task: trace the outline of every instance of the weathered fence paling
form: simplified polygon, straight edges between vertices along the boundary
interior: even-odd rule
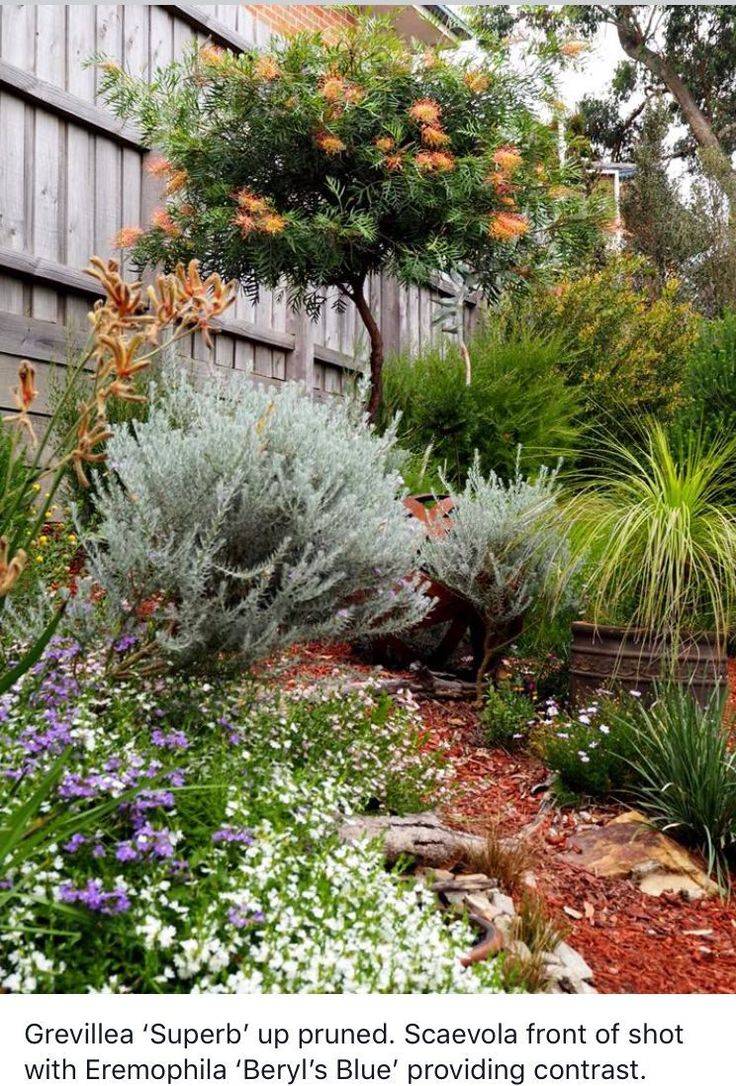
[[[151,76],[155,69],[180,54],[194,38],[237,49],[265,45],[273,32],[243,5],[1,5],[0,10],[0,377],[0,409],[12,409],[10,392],[20,358],[64,364],[70,346],[85,332],[87,311],[99,290],[83,271],[91,254],[112,255],[112,240],[122,226],[147,222],[160,197],[159,183],[145,170],[146,150],[135,127],[121,122],[100,102],[98,73],[84,64],[95,52],[105,53],[134,73]],[[362,370],[367,351],[362,327],[350,302],[339,312],[334,306],[338,293],[330,292],[319,320],[313,323],[302,313],[291,313],[284,296],[264,290],[255,304],[241,293],[215,341],[214,365],[244,371],[257,380],[276,385],[288,379],[302,380],[319,395],[340,394],[346,375]],[[384,276],[370,282],[370,296],[388,351],[412,349],[441,334],[432,323],[434,295],[452,288],[439,279],[433,288],[402,287]],[[188,350],[194,362],[210,360],[199,335],[192,335]],[[46,414],[46,397],[39,397],[38,414]],[[125,253],[115,253],[125,267]]]

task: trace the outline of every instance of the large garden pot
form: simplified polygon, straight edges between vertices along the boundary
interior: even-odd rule
[[[638,691],[646,698],[653,696],[655,685],[662,677],[663,645],[654,642],[641,631],[574,621],[572,628],[571,677],[573,702],[578,705],[589,702],[597,690],[615,687]],[[705,706],[717,688],[725,689],[727,684],[727,661],[724,649],[713,634],[701,634],[684,644],[677,662],[676,678],[679,683],[690,688],[695,699]]]

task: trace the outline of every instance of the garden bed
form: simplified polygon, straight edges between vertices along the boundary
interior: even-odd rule
[[[458,826],[478,833],[495,826],[503,836],[525,836],[529,846],[537,888],[571,944],[593,968],[595,988],[604,993],[736,993],[736,903],[717,899],[689,902],[675,894],[649,898],[628,881],[599,877],[573,867],[562,856],[572,835],[583,826],[605,823],[622,809],[609,802],[568,812],[551,807],[546,797],[547,768],[525,752],[511,754],[478,746],[477,714],[469,703],[420,700],[420,712],[425,723],[427,744],[443,746],[449,754],[458,789],[444,815]],[[345,646],[329,647],[312,645],[296,651],[283,679],[287,686],[305,678],[350,680],[377,673],[354,657]],[[736,663],[730,665],[733,692]],[[411,683],[410,671],[403,675]]]

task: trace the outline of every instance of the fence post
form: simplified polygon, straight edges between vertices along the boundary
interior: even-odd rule
[[[295,336],[295,343],[294,350],[288,354],[287,373],[288,379],[302,382],[310,396],[314,394],[315,385],[314,372],[314,358],[315,324],[303,308],[296,311],[290,309],[287,316],[287,330]]]

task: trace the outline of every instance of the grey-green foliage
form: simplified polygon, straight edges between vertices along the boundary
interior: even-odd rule
[[[469,472],[464,491],[452,494],[454,501],[451,530],[447,534],[429,536],[424,544],[423,561],[431,576],[472,603],[484,618],[487,628],[501,629],[523,617],[544,592],[556,586],[565,566],[566,552],[565,541],[557,510],[557,472],[543,467],[534,478],[524,478],[518,470],[508,483],[492,472],[485,478],[477,460]]]
[[[100,523],[90,543],[92,569],[120,614],[159,593],[167,604],[159,609],[158,644],[173,659],[206,661],[206,653],[238,653],[246,664],[293,643],[311,638],[336,638],[393,631],[421,619],[430,605],[413,580],[419,533],[399,501],[400,476],[388,466],[394,435],[376,436],[348,405],[314,403],[295,385],[278,393],[261,390],[240,379],[196,388],[184,377],[175,377],[145,419],[117,428],[109,444],[109,471],[95,500]]]

